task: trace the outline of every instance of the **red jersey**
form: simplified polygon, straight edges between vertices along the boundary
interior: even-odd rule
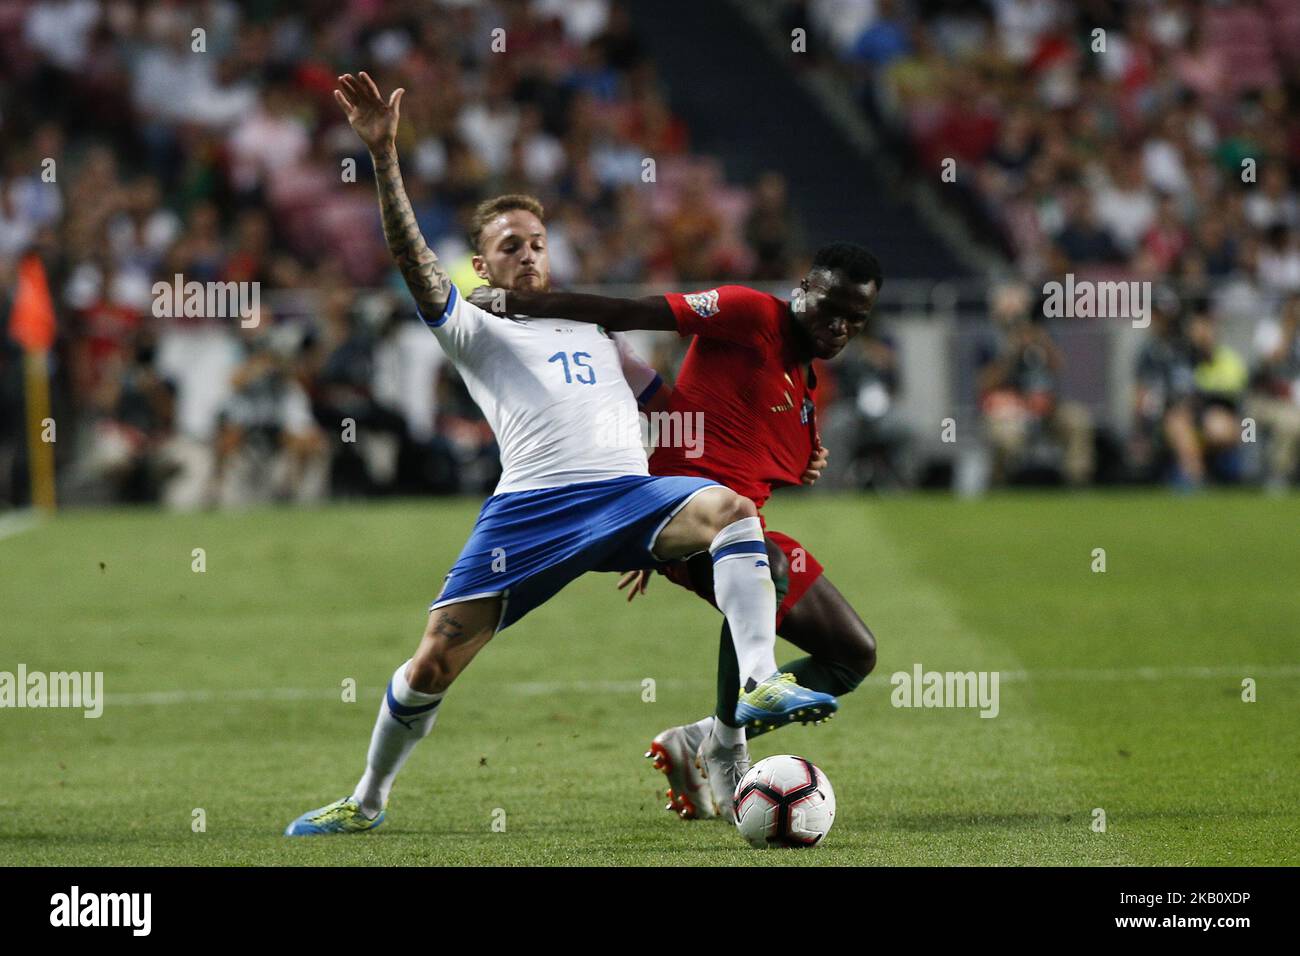
[[[796,358],[791,315],[787,301],[742,286],[724,286],[699,293],[666,295],[681,336],[695,336],[681,368],[668,407],[671,412],[702,413],[703,441],[702,447],[659,447],[650,458],[650,472],[655,475],[682,475],[712,478],[762,506],[776,487],[799,484],[819,441],[814,405],[815,373]]]

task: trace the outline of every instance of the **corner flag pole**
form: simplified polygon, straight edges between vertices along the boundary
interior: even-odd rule
[[[29,474],[32,505],[51,512],[56,508],[53,440],[55,433],[52,427],[47,440],[46,424],[54,425],[51,415],[48,363],[49,352],[55,338],[55,315],[43,266],[39,257],[31,252],[19,263],[17,287],[10,323],[10,334],[24,349],[24,380]]]
[[[42,433],[47,420],[51,420],[48,372],[48,351],[26,351],[24,358],[25,403],[27,410],[27,431],[29,472],[32,504],[40,509],[53,512],[56,507],[53,444],[45,440]]]

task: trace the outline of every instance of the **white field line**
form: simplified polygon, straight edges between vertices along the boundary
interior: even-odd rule
[[[1218,679],[1238,680],[1247,677],[1271,677],[1284,678],[1300,676],[1300,665],[1290,665],[1263,667],[1240,666],[1222,667],[1188,666],[1182,667],[1140,667],[1128,669],[1054,669],[1007,671],[1000,672],[1000,682],[1045,681],[1074,682],[1101,682]]]
[[[110,694],[105,695],[105,705],[128,706],[253,701],[338,700],[342,687],[328,688],[258,688],[223,690],[181,690]],[[542,696],[568,693],[589,695],[602,694],[641,694],[641,681],[555,681],[551,682],[510,682],[500,686],[501,690],[523,696]],[[713,680],[692,681],[658,681],[657,687],[667,686],[679,689],[713,686]],[[358,701],[366,696],[379,696],[382,687],[357,687]]]
[[[1300,678],[1300,666],[1242,667],[1142,667],[1130,669],[999,671],[1001,682],[1101,682],[1191,680],[1239,680],[1243,678]],[[107,694],[105,706],[133,706],[236,702],[319,700],[338,700],[342,688],[259,688],[220,690],[181,690]],[[640,680],[621,681],[545,681],[509,682],[499,687],[504,691],[522,696],[541,696],[570,694],[593,695],[640,695],[642,688]],[[697,689],[713,686],[713,680],[659,681],[658,688]],[[888,673],[877,670],[863,687],[889,690]],[[379,695],[381,689],[377,687],[359,687],[358,700]]]
[[[0,540],[2,540],[19,535],[37,526],[42,520],[41,514],[34,509],[25,509],[0,516]]]

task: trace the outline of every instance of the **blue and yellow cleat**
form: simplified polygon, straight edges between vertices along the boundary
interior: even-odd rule
[[[385,819],[386,811],[382,810],[375,818],[366,817],[361,811],[360,803],[349,795],[328,805],[306,813],[292,822],[285,830],[284,836],[307,836],[365,832],[377,828]]]
[[[736,710],[736,723],[745,727],[750,738],[793,722],[818,723],[831,717],[839,705],[834,696],[802,687],[797,683],[794,675],[789,673],[776,673],[747,692],[741,691]]]

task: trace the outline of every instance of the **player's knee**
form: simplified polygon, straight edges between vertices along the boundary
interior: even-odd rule
[[[430,627],[426,632],[425,636],[412,660],[407,672],[407,682],[412,689],[424,693],[440,693],[445,691],[454,680],[458,672],[445,641],[439,639],[433,631],[434,623],[431,619]]]
[[[445,654],[434,648],[428,650],[422,649],[413,659],[407,671],[407,683],[413,690],[423,693],[439,693],[445,691],[454,679],[455,675]]]
[[[876,665],[876,642],[874,636],[865,623],[853,615],[851,620],[844,622],[841,628],[843,647],[842,662],[858,676],[859,680],[864,678],[872,672]]]
[[[863,638],[862,643],[862,652],[860,662],[860,671],[864,677],[874,671],[877,661],[876,641],[874,635],[866,626],[862,625]]]
[[[732,493],[726,496],[720,496],[714,507],[712,516],[715,527],[715,533],[738,521],[748,518],[757,517],[758,512],[752,501],[738,494]]]

